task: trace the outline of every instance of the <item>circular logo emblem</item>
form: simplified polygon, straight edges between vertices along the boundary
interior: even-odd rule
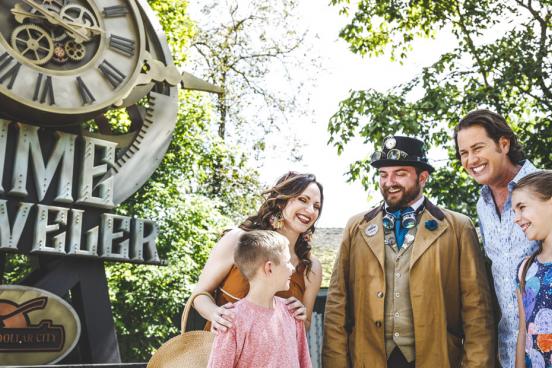
[[[73,349],[79,340],[81,328],[78,316],[74,309],[64,300],[56,295],[41,289],[15,285],[1,285],[0,290],[0,365],[29,365],[52,364],[62,359]]]
[[[389,150],[395,148],[396,144],[396,139],[394,137],[390,137],[386,139],[384,143],[384,147]]]
[[[377,233],[378,229],[378,225],[376,224],[371,224],[371,225],[367,227],[365,231],[367,235],[371,237],[375,235]]]

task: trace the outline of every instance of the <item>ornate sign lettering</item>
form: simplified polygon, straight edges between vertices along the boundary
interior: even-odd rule
[[[4,160],[1,167],[4,181],[10,183],[0,195],[0,249],[33,253],[40,253],[97,257],[113,260],[157,264],[161,262],[155,249],[156,225],[151,221],[106,213],[113,208],[114,176],[107,174],[115,165],[117,143],[96,138],[49,130],[40,131],[39,127],[18,123],[13,123],[0,119],[0,128],[6,140],[2,154],[12,159],[13,165],[7,168]],[[96,208],[92,213],[86,208]],[[30,248],[24,245],[31,244]]]

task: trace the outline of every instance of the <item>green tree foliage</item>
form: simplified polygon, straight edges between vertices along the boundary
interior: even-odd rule
[[[124,361],[143,361],[148,359],[156,348],[178,332],[180,315],[185,301],[198,277],[211,249],[224,229],[228,228],[249,213],[256,203],[257,195],[260,191],[255,172],[250,170],[244,157],[235,153],[216,134],[210,133],[209,107],[201,97],[190,93],[182,93],[179,118],[172,142],[162,163],[145,185],[118,209],[119,213],[155,220],[160,228],[157,246],[162,259],[167,261],[169,265],[160,267],[125,264],[112,264],[108,266],[109,285],[121,351]],[[216,174],[217,182],[213,180],[213,171],[216,167],[221,171]]]
[[[384,92],[374,90],[352,91],[349,97],[340,103],[339,109],[329,122],[330,141],[340,154],[352,137],[359,136],[379,147],[386,136],[397,133],[421,136],[428,145],[448,148],[450,163],[436,172],[430,185],[431,196],[450,207],[474,215],[478,189],[472,180],[461,169],[453,153],[452,129],[463,115],[476,108],[485,107],[503,114],[519,136],[528,156],[537,166],[551,168],[552,164],[550,149],[552,141],[552,90],[550,53],[552,49],[551,27],[552,10],[550,1],[520,0],[507,1],[493,0],[412,1],[362,0],[353,3],[348,0],[332,0],[332,4],[351,17],[351,21],[342,29],[340,36],[349,43],[352,52],[372,57],[386,55],[392,60],[403,62],[408,58],[414,41],[419,38],[433,38],[439,32],[451,32],[457,44],[410,81]],[[360,160],[351,165],[349,173],[350,180],[361,180],[366,187],[371,184],[370,167],[368,160]]]

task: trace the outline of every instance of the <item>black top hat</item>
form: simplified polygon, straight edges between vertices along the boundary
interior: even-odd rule
[[[432,173],[434,169],[428,162],[424,148],[424,143],[420,140],[415,138],[402,136],[390,136],[385,139],[383,145],[383,150],[374,152],[371,159],[371,165],[376,168],[391,166],[410,166],[419,167]]]

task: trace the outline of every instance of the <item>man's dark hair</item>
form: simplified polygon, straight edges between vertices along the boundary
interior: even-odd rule
[[[510,144],[509,152],[507,154],[510,160],[513,164],[519,164],[525,159],[525,155],[517,138],[512,130],[501,115],[486,109],[479,109],[469,113],[462,119],[460,121],[454,130],[454,138],[456,154],[456,159],[461,160],[458,145],[458,132],[463,129],[474,126],[480,126],[484,128],[489,138],[491,138],[497,145],[502,136],[509,140]]]

